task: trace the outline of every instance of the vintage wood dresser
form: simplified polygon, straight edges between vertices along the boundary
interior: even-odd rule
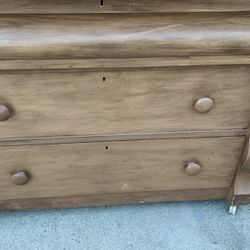
[[[0,210],[21,209],[152,202],[190,200],[227,199],[232,206],[230,211],[234,211],[236,205],[250,202],[250,162],[249,137],[250,111],[250,0],[244,0],[76,0],[0,0],[0,199]]]

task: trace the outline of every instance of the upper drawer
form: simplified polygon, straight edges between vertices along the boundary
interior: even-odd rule
[[[250,5],[248,0],[239,0],[235,1],[229,0],[208,0],[204,1],[198,0],[159,0],[155,1],[149,0],[99,0],[52,0],[54,1],[46,0],[0,0],[0,13],[3,14],[31,13],[35,14],[42,13],[113,13],[142,12],[178,12],[221,11],[250,11]]]
[[[170,14],[152,15],[148,14],[140,15],[121,15],[113,14],[83,15],[35,16],[0,16],[0,59],[47,59],[54,58],[58,59],[75,58],[111,58],[154,57],[200,55],[217,55],[250,54],[250,14],[197,14]]]
[[[0,103],[9,108],[10,116],[8,120],[0,122],[0,137],[23,136],[42,136],[117,133],[158,132],[184,130],[198,130],[236,128],[247,128],[250,122],[250,67],[213,67],[164,68],[160,69],[139,69],[135,70],[62,73],[58,72],[28,73],[0,73]],[[8,111],[1,104],[1,119],[8,118]]]

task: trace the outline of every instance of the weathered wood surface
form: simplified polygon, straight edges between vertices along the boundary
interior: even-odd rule
[[[0,176],[0,199],[5,200],[37,198],[46,198],[91,195],[119,194],[128,193],[179,190],[220,189],[229,188],[231,184],[237,162],[239,158],[244,138],[237,137],[235,138],[213,138],[193,139],[165,140],[138,141],[99,143],[73,144],[1,147],[0,154],[1,161]],[[30,180],[26,185],[16,186],[11,181],[10,176],[14,171],[25,171],[29,174]],[[202,167],[202,171],[196,176],[190,176],[185,173],[184,168],[188,161],[198,162]]]
[[[0,16],[0,59],[59,59],[82,58],[121,58],[150,57],[182,56],[225,55],[249,55],[250,51],[250,13],[219,13],[204,14],[194,13],[186,13],[184,14],[177,14],[159,15],[155,14],[127,15],[87,15],[28,15],[14,16],[4,15]]]
[[[247,128],[250,121],[250,107],[248,103],[250,96],[250,87],[249,83],[250,73],[249,67],[234,66],[236,67],[204,67],[133,70],[110,72],[103,71],[93,72],[63,73],[50,72],[38,73],[30,73],[0,74],[0,88],[4,91],[0,92],[0,103],[9,106],[11,116],[9,120],[0,122],[0,137],[17,137],[77,135],[136,133],[152,133],[200,130],[221,129],[242,129]],[[194,102],[202,96],[210,96],[214,101],[214,107],[207,114],[201,114],[194,109]]]

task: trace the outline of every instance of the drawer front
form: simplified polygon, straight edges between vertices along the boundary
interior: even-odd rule
[[[250,72],[249,67],[195,67],[197,68],[154,69],[106,72],[54,73],[0,74],[0,87],[3,91],[0,94],[0,119],[0,137],[9,137],[73,135],[124,133],[158,132],[186,130],[228,129],[237,128],[246,128],[250,122],[250,107],[249,103],[250,97]],[[6,118],[6,106],[9,111]],[[200,113],[207,109],[207,113]]]
[[[38,145],[2,147],[0,151],[1,166],[0,171],[0,200],[31,198],[60,197],[70,196],[108,194],[121,194],[125,193],[176,190],[219,189],[228,188],[231,183],[244,139],[240,137],[232,138],[223,138],[162,140],[96,143],[76,144]]]
[[[55,13],[110,13],[145,12],[186,12],[193,11],[191,12],[207,11],[250,11],[250,5],[248,0],[239,0],[235,1],[229,0],[205,0],[207,1],[181,0],[178,1],[174,0],[159,0],[155,1],[147,0],[135,0],[131,1],[113,0],[63,0],[51,1],[29,0],[0,0],[0,14],[23,14],[30,13],[34,14]]]
[[[50,59],[89,58],[137,58],[178,56],[221,55],[245,55],[250,53],[250,13],[232,14],[225,13],[223,14],[186,14],[164,15],[150,14],[146,15],[110,15],[58,15],[54,16],[34,15],[8,16],[4,15],[0,16],[0,32],[1,36],[0,51],[0,56],[1,60],[8,59]]]

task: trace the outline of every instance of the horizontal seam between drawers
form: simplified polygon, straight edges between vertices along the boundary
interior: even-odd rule
[[[87,135],[78,135],[52,136],[30,137],[0,138],[0,146],[38,145],[45,144],[43,145],[54,144],[67,144],[80,143],[103,142],[121,141],[144,140],[163,140],[180,139],[203,138],[233,137],[238,136],[246,136],[248,129],[229,129],[227,130],[214,130],[192,131],[164,132],[158,133],[137,133],[115,134],[109,134]]]

